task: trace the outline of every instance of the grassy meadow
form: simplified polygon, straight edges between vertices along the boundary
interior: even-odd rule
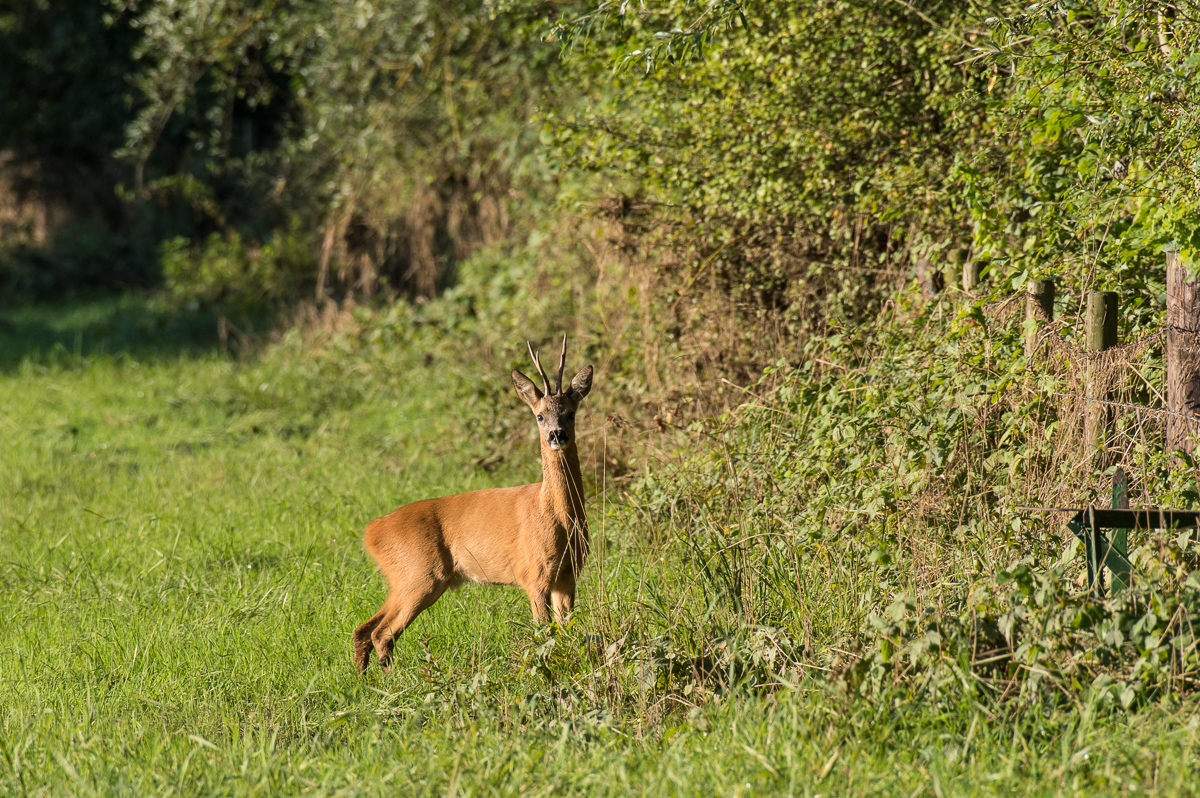
[[[599,411],[581,415],[593,546],[574,620],[565,629],[533,623],[523,593],[471,585],[446,595],[399,639],[392,671],[357,675],[350,660],[350,633],[381,603],[386,589],[359,543],[363,525],[394,507],[422,497],[538,480],[533,425],[507,385],[507,366],[448,338],[388,336],[386,318],[375,323],[377,335],[292,333],[244,358],[223,351],[209,319],[183,319],[129,297],[62,307],[30,307],[6,314],[0,337],[0,788],[5,795],[760,795],[1187,794],[1194,791],[1199,720],[1190,699],[1123,712],[1076,700],[1008,715],[981,701],[941,704],[849,697],[835,690],[822,666],[785,670],[774,684],[728,681],[708,690],[668,689],[633,639],[669,635],[684,619],[722,614],[706,605],[685,545],[646,533],[647,522],[628,491],[611,488],[588,452],[600,451],[608,429]]]

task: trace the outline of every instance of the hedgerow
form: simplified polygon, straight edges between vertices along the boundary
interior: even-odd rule
[[[1140,532],[1131,542],[1136,578],[1131,589],[1098,601],[1083,576],[1082,548],[1065,526],[1067,513],[1027,508],[1076,507],[1107,502],[1110,476],[1118,464],[1131,474],[1133,503],[1190,508],[1198,503],[1190,458],[1162,450],[1162,411],[1154,399],[1162,378],[1155,336],[1108,355],[1108,372],[1071,337],[1076,318],[1062,317],[1032,358],[1022,352],[1023,322],[1001,304],[957,293],[921,308],[898,307],[869,327],[841,330],[810,345],[804,366],[767,372],[738,408],[691,429],[703,446],[669,466],[649,469],[630,492],[637,528],[677,545],[693,583],[695,613],[682,612],[674,621],[684,630],[775,628],[780,672],[805,673],[843,693],[891,701],[978,702],[992,706],[1092,699],[1125,707],[1150,700],[1172,701],[1193,690],[1199,665],[1193,630],[1200,617],[1199,548],[1193,531]],[[1101,450],[1086,450],[1081,378],[1091,360],[1092,396],[1110,396],[1117,407]]]

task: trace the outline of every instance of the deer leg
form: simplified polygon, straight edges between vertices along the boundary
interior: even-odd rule
[[[390,664],[390,659],[395,640],[420,613],[434,604],[446,589],[447,584],[433,584],[423,591],[394,592],[389,598],[381,612],[386,613],[370,635],[381,667],[386,670]]]
[[[553,586],[551,594],[555,619],[560,626],[565,626],[568,616],[573,610],[576,583],[572,580],[563,580]]]
[[[353,635],[354,647],[354,660],[357,670],[361,673],[365,672],[369,665],[369,653],[372,647],[372,635],[379,623],[386,615],[385,609],[381,608],[376,614],[356,629]]]
[[[539,587],[526,588],[530,602],[533,616],[539,623],[547,620],[549,614],[550,594],[550,590],[548,586],[537,586]]]

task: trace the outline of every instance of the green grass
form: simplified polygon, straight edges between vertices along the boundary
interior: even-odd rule
[[[615,495],[590,503],[596,550],[581,586],[578,618],[567,630],[534,625],[524,596],[515,590],[469,586],[446,596],[400,639],[392,672],[354,673],[349,634],[383,600],[385,589],[359,542],[368,521],[411,499],[537,479],[532,432],[515,397],[506,398],[505,372],[482,378],[449,342],[428,363],[425,349],[334,340],[314,347],[293,334],[251,363],[218,355],[204,336],[138,344],[119,338],[146,309],[130,298],[115,305],[21,310],[0,334],[7,359],[0,385],[0,794],[692,795],[1189,793],[1196,773],[1195,705],[1100,715],[1083,708],[999,715],[971,706],[943,716],[843,700],[809,679],[793,690],[716,689],[695,702],[639,682],[639,661],[622,658],[621,636],[669,630],[672,601],[691,594],[672,544],[633,536]],[[93,343],[53,359],[32,330],[93,329]],[[499,412],[514,416],[507,441],[475,441],[472,429],[494,429]],[[480,399],[479,384],[490,385],[499,405]],[[107,318],[107,335],[86,320]]]
[[[80,358],[101,356],[130,357],[142,362],[176,358],[183,354],[196,355],[218,346],[216,314],[206,310],[182,311],[164,302],[131,294],[51,305],[0,307],[0,371],[11,371],[22,363],[33,362],[49,365],[65,365]]]

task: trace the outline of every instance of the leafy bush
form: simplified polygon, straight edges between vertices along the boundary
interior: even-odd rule
[[[217,304],[242,312],[256,309],[264,303],[297,298],[302,288],[311,284],[314,261],[310,237],[303,229],[299,219],[294,219],[287,231],[276,231],[261,248],[247,242],[235,231],[210,234],[201,246],[193,246],[188,239],[180,237],[163,242],[161,249],[164,287],[174,299],[195,308],[201,304]]]
[[[1194,258],[1200,243],[1194,184],[1193,142],[1200,45],[1183,9],[1173,4],[1114,2],[1098,6],[1005,4],[994,11],[977,43],[977,59],[992,73],[985,105],[989,131],[978,147],[960,152],[956,179],[974,223],[976,254],[992,263],[994,275],[1016,284],[1028,278],[1051,275],[1083,289],[1121,290],[1131,301],[1127,309],[1145,322],[1162,310],[1153,299],[1163,292],[1162,251],[1177,248],[1185,260]]]
[[[548,46],[529,34],[522,13],[493,15],[485,3],[469,2],[369,6],[348,2],[276,6],[265,14],[259,4],[229,0],[200,8],[152,2],[140,4],[137,25],[142,34],[135,82],[144,101],[130,127],[125,153],[138,168],[137,193],[188,206],[212,226],[262,238],[285,217],[299,215],[314,234],[309,279],[322,297],[335,291],[371,297],[386,278],[393,290],[427,298],[445,286],[455,264],[478,247],[498,243],[510,233],[511,220],[525,211],[509,199],[515,185],[536,198],[546,175],[532,152],[537,133],[525,123],[542,88]],[[187,141],[186,158],[171,142]]]
[[[865,649],[860,658],[838,663],[838,684],[846,691],[895,702],[917,701],[953,704],[975,701],[994,705],[1010,699],[1035,704],[1082,700],[1100,707],[1129,709],[1158,698],[1170,702],[1197,689],[1200,663],[1193,629],[1200,618],[1200,576],[1196,570],[1200,551],[1190,531],[1176,537],[1154,537],[1135,555],[1142,581],[1133,589],[1101,603],[1073,588],[1072,565],[1059,563],[1044,569],[1022,565],[998,572],[991,583],[976,585],[957,611],[922,610],[911,598],[899,598],[882,611],[871,614],[863,631]]]

